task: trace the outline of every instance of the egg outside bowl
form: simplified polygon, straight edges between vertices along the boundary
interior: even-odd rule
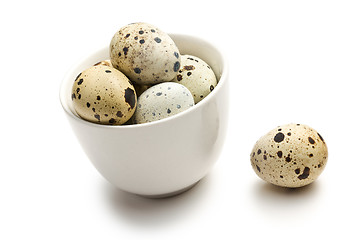
[[[90,160],[103,177],[120,189],[128,192],[149,197],[162,197],[174,195],[186,190],[193,186],[207,174],[219,157],[225,138],[228,119],[228,66],[222,52],[212,44],[197,37],[177,34],[169,34],[178,47],[181,54],[189,54],[201,58],[211,66],[218,80],[218,84],[212,92],[200,102],[186,111],[164,119],[144,124],[115,126],[111,125],[103,125],[89,122],[80,118],[74,109],[71,97],[72,84],[79,73],[96,63],[109,58],[108,46],[90,55],[81,61],[70,70],[63,80],[60,91],[60,100],[70,124],[84,151]]]

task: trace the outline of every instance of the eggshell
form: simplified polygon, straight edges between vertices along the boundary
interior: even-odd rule
[[[194,101],[192,96],[190,92],[187,88],[180,84],[171,82],[168,82],[155,85],[143,92],[138,99],[138,103],[136,111],[133,117],[135,124],[150,122],[158,120],[169,117],[186,110],[194,105]]]
[[[75,110],[79,115],[82,118],[89,121],[102,124],[114,124],[119,125],[124,123],[131,118],[136,109],[137,99],[135,91],[133,86],[129,79],[122,73],[116,69],[105,65],[99,64],[99,65],[90,67],[78,75],[74,82],[72,90],[72,99]]]
[[[259,177],[264,180],[278,186],[294,188],[304,186],[313,182],[323,171],[328,159],[328,150],[325,142],[321,135],[315,130],[307,125],[299,124],[287,124],[276,128],[272,130],[258,140],[253,149],[251,155],[251,164],[254,170]]]
[[[177,75],[173,81],[181,84],[188,88],[192,94],[194,98],[195,104],[199,102],[203,99],[215,88],[217,84],[217,80],[215,75],[213,71],[209,65],[204,61],[196,56],[188,55],[181,55],[181,64],[180,69]]]
[[[129,77],[132,82],[139,84],[158,84],[156,83],[171,81],[176,75],[180,67],[180,55],[177,47],[169,35],[152,25],[145,23],[134,23],[125,26],[115,33],[110,44],[110,56],[113,66]]]
[[[112,67],[113,67],[110,60],[105,60],[98,62],[94,64],[94,66],[101,65]]]

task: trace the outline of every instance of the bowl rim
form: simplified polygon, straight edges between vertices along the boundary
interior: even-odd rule
[[[221,59],[222,65],[221,72],[218,74],[220,75],[216,87],[203,99],[199,102],[193,106],[186,110],[171,116],[158,120],[150,122],[138,124],[114,125],[109,125],[96,123],[85,120],[78,116],[72,111],[68,105],[69,104],[66,95],[66,87],[70,77],[74,72],[77,67],[82,63],[86,61],[89,57],[99,55],[99,53],[104,52],[108,47],[108,46],[98,49],[89,54],[77,61],[72,66],[67,72],[63,78],[61,82],[59,96],[62,107],[68,116],[77,121],[89,126],[102,128],[115,129],[138,129],[150,127],[170,121],[172,121],[177,118],[181,118],[181,117],[191,113],[204,105],[217,95],[220,90],[224,86],[226,81],[228,81],[229,68],[228,64],[227,59],[224,52],[220,49],[218,45],[193,35],[182,34],[174,33],[169,33],[170,37],[180,38],[191,38],[205,43],[210,46],[217,51]],[[212,67],[211,64],[207,63]]]

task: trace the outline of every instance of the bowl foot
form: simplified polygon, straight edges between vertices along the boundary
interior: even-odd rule
[[[155,195],[138,195],[146,198],[154,198],[152,199],[161,198],[166,198],[173,197],[180,194],[185,192],[189,190],[195,186],[199,181],[200,183],[200,180],[191,185],[182,189],[172,192],[163,194]]]

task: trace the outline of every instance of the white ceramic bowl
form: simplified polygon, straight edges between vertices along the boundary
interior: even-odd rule
[[[223,55],[219,50],[207,41],[191,36],[176,34],[169,34],[178,47],[181,54],[190,54],[201,58],[211,66],[217,76],[219,83],[209,95],[196,105],[185,111],[173,116],[157,121],[143,124],[115,126],[92,123],[81,119],[74,109],[71,99],[72,84],[79,73],[96,63],[105,59],[109,59],[108,47],[101,49],[87,57],[71,69],[64,79],[60,91],[60,100],[71,126],[77,137],[84,151],[95,167],[108,181],[124,191],[150,197],[169,196],[185,190],[191,187],[206,175],[219,157],[225,139],[228,117],[228,67]]]

